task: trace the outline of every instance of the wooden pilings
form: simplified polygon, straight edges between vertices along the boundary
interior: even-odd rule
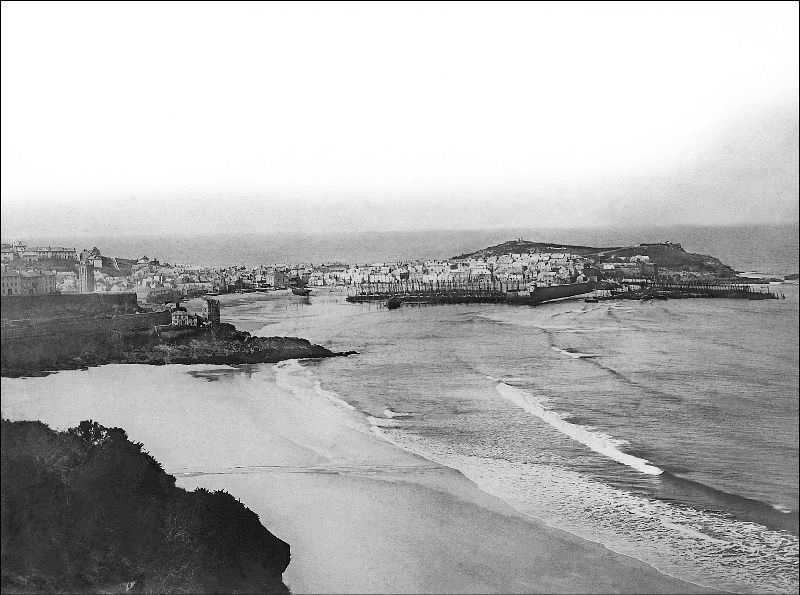
[[[354,302],[382,301],[394,296],[402,299],[404,303],[496,303],[506,301],[505,293],[509,289],[508,284],[497,281],[487,281],[469,282],[399,281],[393,282],[362,283],[347,297],[347,301]],[[515,282],[514,286],[519,287]]]

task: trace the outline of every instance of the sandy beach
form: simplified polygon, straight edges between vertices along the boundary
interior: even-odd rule
[[[42,378],[2,379],[2,416],[11,419],[39,419],[60,430],[89,417],[105,425],[125,427],[132,439],[140,442],[186,490],[199,487],[230,492],[258,514],[267,528],[292,546],[292,560],[283,578],[294,593],[397,592],[550,592],[699,592],[702,588],[659,573],[648,565],[522,516],[500,500],[484,493],[458,472],[402,450],[381,439],[345,404],[305,383],[294,362],[237,369],[214,366],[107,366],[81,371],[69,371]]]

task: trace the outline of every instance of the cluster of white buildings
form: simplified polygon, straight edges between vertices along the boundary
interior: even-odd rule
[[[218,289],[220,283],[219,275],[210,270],[184,265],[171,265],[167,263],[161,263],[156,259],[150,259],[146,256],[142,256],[133,266],[129,279],[131,288],[138,294],[147,294],[153,290],[171,290],[186,295],[198,295]]]
[[[335,264],[259,267],[249,270],[243,268],[234,272],[228,272],[228,279],[237,281],[241,286],[258,288],[285,287],[288,280],[298,277],[310,286],[358,285],[364,283],[391,283],[407,281],[412,282],[435,283],[496,281],[503,282],[534,282],[540,285],[556,284],[584,280],[592,261],[574,254],[556,252],[552,253],[525,253],[469,259],[412,261],[408,262],[381,262],[361,265],[357,264]]]
[[[27,244],[23,242],[17,242],[9,244],[3,243],[0,247],[0,261],[7,263],[15,261],[22,261],[28,263],[51,259],[67,259],[78,260],[78,254],[75,248],[55,247],[50,246],[44,247],[34,247],[28,248]]]
[[[534,283],[538,285],[549,285],[588,280],[597,274],[593,261],[575,254],[563,252],[530,252],[471,258],[401,262],[382,262],[362,265],[341,263],[258,266],[254,268],[239,266],[223,268],[207,268],[168,264],[143,256],[134,263],[129,273],[126,266],[122,272],[115,258],[102,256],[97,248],[79,253],[72,249],[57,247],[41,247],[29,250],[24,243],[3,244],[4,265],[29,259],[71,258],[94,267],[94,292],[122,292],[135,291],[142,299],[149,294],[177,292],[184,296],[241,289],[282,289],[299,280],[310,286],[348,286],[370,283],[418,282],[427,283],[499,282],[504,283]],[[65,293],[79,292],[81,287],[78,273],[69,271],[56,271],[44,282],[36,282],[38,286]],[[19,278],[4,279],[3,293],[23,286]],[[25,288],[30,293],[30,282]]]
[[[231,286],[256,289],[284,288],[294,279],[300,279],[309,286],[347,286],[365,283],[393,283],[398,282],[447,283],[495,281],[504,283],[523,282],[547,285],[587,280],[591,276],[597,276],[597,270],[593,268],[593,261],[574,254],[559,252],[537,252],[502,255],[483,258],[394,262],[380,262],[368,264],[321,264],[260,266],[250,269],[243,266],[217,270],[207,273],[214,282],[222,291]]]
[[[435,283],[497,281],[505,283],[518,282],[534,282],[540,286],[585,280],[586,270],[593,262],[577,255],[566,253],[520,253],[482,258],[451,260],[429,260],[421,262],[377,263],[362,266],[352,265],[322,274],[312,273],[309,279],[309,285],[355,285],[363,283],[391,283],[401,281]]]

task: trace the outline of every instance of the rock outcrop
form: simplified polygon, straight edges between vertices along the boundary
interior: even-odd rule
[[[55,371],[116,363],[161,365],[168,364],[238,364],[269,363],[298,358],[322,358],[349,355],[355,352],[334,352],[301,338],[291,337],[253,337],[249,333],[237,330],[233,325],[224,323],[206,327],[168,330],[142,329],[114,330],[94,329],[86,333],[69,332],[37,333],[16,329],[13,338],[9,330],[3,332],[1,375],[14,377],[40,375]],[[42,325],[34,328],[41,331]]]

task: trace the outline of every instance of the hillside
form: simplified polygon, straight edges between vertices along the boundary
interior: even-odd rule
[[[629,258],[636,255],[648,256],[650,261],[666,271],[682,271],[716,276],[722,278],[733,278],[737,276],[736,271],[713,256],[686,252],[679,244],[665,243],[667,244],[643,244],[636,246],[608,251],[598,255],[600,263],[615,258]]]
[[[470,253],[457,256],[452,259],[458,260],[534,252],[566,253],[575,254],[593,260],[598,264],[615,261],[628,260],[633,256],[648,256],[650,264],[655,264],[664,272],[686,272],[708,277],[723,279],[737,278],[736,271],[713,256],[686,252],[679,243],[643,243],[635,246],[621,247],[596,247],[535,242],[518,239],[506,242]]]
[[[13,268],[50,270],[58,272],[71,272],[77,274],[79,261],[71,259],[53,258],[51,259],[42,259],[32,262],[27,262],[19,260],[12,261],[11,265]],[[118,269],[113,266],[113,259],[109,257],[103,257],[103,266],[95,268],[95,272],[104,274],[111,277],[122,277],[130,274],[133,265],[135,261],[120,258],[116,259]]]
[[[217,593],[234,592],[289,593],[280,577],[289,562],[289,546],[263,527],[256,515],[226,492],[188,491],[175,487],[175,478],[165,473],[158,462],[142,449],[142,444],[132,443],[121,428],[106,428],[88,420],[65,432],[55,432],[39,421],[11,422],[3,419],[2,424],[2,593],[67,592],[102,593]]]
[[[472,258],[484,258],[492,256],[499,256],[508,254],[542,252],[558,252],[576,254],[583,256],[587,256],[609,251],[620,249],[619,247],[602,248],[583,246],[535,242],[521,239],[508,241],[494,246],[481,249],[471,253],[466,253],[452,258],[452,260],[460,260]]]

